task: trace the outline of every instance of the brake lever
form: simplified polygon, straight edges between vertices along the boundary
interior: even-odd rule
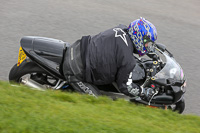
[[[156,90],[156,91],[153,95],[149,101],[148,105],[150,105],[151,102],[153,98],[157,93],[158,95],[158,90]]]

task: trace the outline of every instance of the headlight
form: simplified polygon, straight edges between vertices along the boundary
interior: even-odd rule
[[[181,85],[181,89],[185,94],[186,90],[186,80],[182,86]]]

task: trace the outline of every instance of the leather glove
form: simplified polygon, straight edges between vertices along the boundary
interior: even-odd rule
[[[143,94],[143,96],[141,97],[143,97],[149,101],[155,92],[154,91],[152,88],[145,88]]]
[[[140,86],[137,85],[133,83],[129,84],[131,85],[127,85],[127,88],[123,89],[122,92],[123,93],[128,96],[133,97],[140,96],[141,90]]]

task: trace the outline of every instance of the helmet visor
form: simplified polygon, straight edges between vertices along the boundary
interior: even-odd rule
[[[151,41],[150,42],[146,42],[144,45],[148,53],[151,53],[155,51],[155,43]]]
[[[143,43],[147,51],[147,53],[149,53],[154,52],[155,48],[155,45],[153,41],[151,40],[150,39],[148,36],[144,36],[143,39]]]

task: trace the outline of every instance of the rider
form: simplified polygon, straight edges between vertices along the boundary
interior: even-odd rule
[[[120,91],[126,95],[135,97],[140,95],[142,89],[138,85],[132,82],[132,71],[136,64],[136,60],[133,53],[138,54],[142,56],[149,52],[149,42],[155,42],[157,39],[157,32],[155,27],[152,23],[141,17],[141,18],[134,21],[130,23],[129,27],[122,25],[112,28],[93,36],[84,36],[73,44],[68,47],[65,56],[64,61],[63,72],[67,81],[70,82],[78,83],[78,85],[82,90],[92,93],[92,89],[91,89],[85,84],[90,83],[94,85],[101,85],[110,84],[116,82],[118,87]]]

